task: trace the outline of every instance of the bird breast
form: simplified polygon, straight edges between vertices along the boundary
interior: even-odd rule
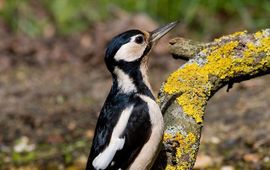
[[[162,114],[158,105],[154,100],[147,96],[143,95],[138,95],[141,99],[147,103],[149,110],[149,114],[152,127],[151,130],[151,134],[148,141],[147,142],[143,147],[131,166],[130,165],[129,170],[139,170],[137,169],[143,170],[147,169],[152,163],[153,159],[156,155],[158,150],[159,150],[159,146],[163,135],[164,123]]]

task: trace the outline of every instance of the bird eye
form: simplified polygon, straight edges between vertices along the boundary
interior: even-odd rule
[[[135,42],[138,44],[142,44],[144,40],[143,36],[138,36],[135,38]]]

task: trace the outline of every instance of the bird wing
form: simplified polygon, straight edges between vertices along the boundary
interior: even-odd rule
[[[114,164],[113,169],[121,168],[122,169],[127,169],[129,166],[134,160],[139,153],[142,148],[149,138],[151,133],[151,124],[148,107],[146,103],[142,101],[138,101],[135,105],[133,109],[127,125],[122,135],[125,139],[125,144],[123,148],[117,152],[113,159]]]
[[[151,125],[150,118],[148,112],[148,108],[146,103],[142,101],[137,101],[132,105],[127,107],[118,113],[115,112],[120,109],[118,108],[103,109],[98,121],[91,151],[87,165],[87,168],[94,169],[127,169],[129,165],[133,162],[135,158],[149,137],[151,132]]]

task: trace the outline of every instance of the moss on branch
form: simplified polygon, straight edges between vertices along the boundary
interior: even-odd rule
[[[252,78],[261,75],[269,73],[270,67],[270,29],[266,29],[249,35],[246,31],[224,36],[209,43],[193,43],[187,58],[193,58],[170,75],[162,87],[159,99],[161,108],[164,112],[164,116],[166,128],[163,143],[164,144],[163,155],[167,156],[165,165],[167,169],[191,169],[194,164],[199,146],[200,135],[207,102],[220,88],[229,83],[238,82]],[[180,57],[188,54],[180,50],[183,39],[177,38],[171,44],[172,54]],[[191,53],[194,57],[190,57]]]

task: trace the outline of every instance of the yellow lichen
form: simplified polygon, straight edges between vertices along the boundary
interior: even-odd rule
[[[229,35],[223,36],[214,40],[215,42],[219,42],[224,39],[227,39],[236,37],[241,36],[246,34],[248,32],[245,30],[243,31],[236,32],[234,33]]]
[[[176,170],[176,167],[169,164],[166,166],[166,170]]]
[[[163,141],[166,141],[172,138],[172,135],[167,133],[164,133],[163,137]]]
[[[264,35],[258,32],[255,36],[259,37],[256,43],[248,42],[246,46],[241,55],[235,53],[239,43],[238,41],[231,41],[224,44],[220,46],[214,46],[207,50],[203,50],[207,55],[205,64],[201,65],[195,62],[196,61],[187,64],[170,75],[166,82],[164,86],[164,92],[171,94],[179,94],[177,101],[182,108],[184,113],[194,118],[197,123],[203,122],[204,107],[206,104],[206,102],[210,95],[212,85],[209,80],[209,78],[214,76],[220,79],[229,79],[233,77],[237,74],[253,74],[261,68],[266,64],[270,65],[269,64],[270,54],[270,36],[263,37]],[[254,55],[259,56],[262,52],[265,57],[261,57],[259,62]],[[238,36],[246,33],[245,32],[229,35],[231,36]]]
[[[160,104],[160,98],[158,96],[156,100],[157,104]]]
[[[209,88],[207,84],[208,80],[208,76],[199,72],[200,68],[199,64],[193,63],[195,64],[190,64],[185,67],[184,69],[180,69],[170,75],[164,87],[164,91],[170,94],[179,93],[184,93],[178,98],[177,99],[178,103],[183,107],[184,112],[190,115],[198,122],[202,122],[202,118],[203,110],[199,110],[205,103],[203,102],[207,94],[203,93],[205,88]],[[204,85],[204,88],[202,86],[200,85]]]
[[[193,146],[196,142],[197,138],[196,137],[193,133],[189,133],[185,136],[177,132],[173,137],[171,134],[165,133],[164,136],[167,136],[166,140],[163,141],[166,142],[175,142],[178,144],[175,149],[176,149],[176,153],[175,156],[177,165],[172,165],[168,164],[166,167],[166,170],[183,170],[187,169],[192,165],[190,165],[193,159],[194,161],[195,157],[195,151],[193,147]],[[180,158],[187,156],[185,155],[189,155],[189,160],[184,161]]]
[[[179,166],[180,165],[176,166],[172,166],[170,165],[166,166],[166,170],[186,170],[190,169],[190,167],[189,169],[190,165],[188,162],[184,162]]]
[[[262,31],[259,31],[255,33],[254,36],[254,37],[258,39],[261,38],[262,38],[263,34],[262,35]]]
[[[166,170],[185,170],[189,169],[189,167],[188,163],[184,162],[183,164],[185,165],[179,166],[175,165],[177,166],[170,165],[167,165],[166,168]]]

